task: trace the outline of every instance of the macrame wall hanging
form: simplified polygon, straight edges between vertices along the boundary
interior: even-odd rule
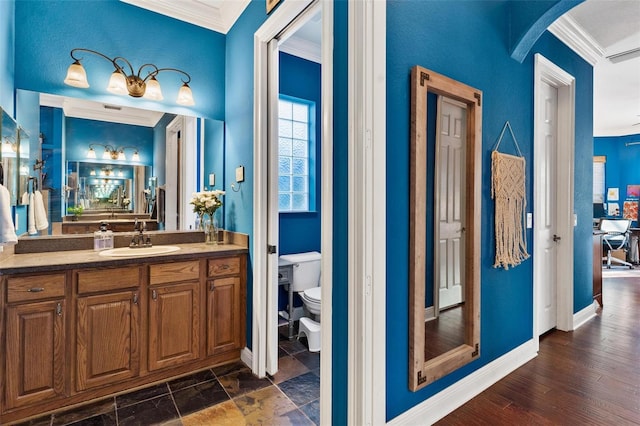
[[[525,223],[526,195],[525,173],[526,161],[520,150],[519,146],[508,120],[503,128],[498,141],[492,152],[492,184],[491,195],[495,202],[495,232],[496,250],[494,268],[502,267],[506,269],[516,266],[529,257],[524,224]],[[517,151],[518,156],[497,152],[507,128],[510,132]]]

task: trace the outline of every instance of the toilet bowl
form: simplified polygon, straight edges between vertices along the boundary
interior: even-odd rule
[[[309,346],[309,350],[313,352],[320,350],[320,325],[321,301],[320,272],[320,266],[321,254],[318,252],[307,252],[303,253],[284,255],[280,256],[280,259],[293,265],[290,285],[292,290],[298,294],[302,301],[306,310],[312,318],[302,317],[299,324],[299,334],[306,335]]]
[[[303,291],[299,293],[299,295],[303,302],[306,308],[311,314],[315,315],[317,320],[319,318],[321,311],[321,287],[315,287]]]

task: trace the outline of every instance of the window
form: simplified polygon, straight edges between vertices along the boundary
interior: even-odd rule
[[[593,203],[605,203],[605,172],[606,156],[593,156]]]
[[[314,117],[315,103],[294,98],[281,96],[279,100],[279,148],[278,203],[280,212],[305,212],[314,209],[314,197],[313,184],[315,180],[314,163],[315,154],[314,131]]]

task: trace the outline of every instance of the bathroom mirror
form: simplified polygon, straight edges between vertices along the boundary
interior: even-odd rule
[[[158,212],[159,230],[187,230],[195,228],[196,219],[189,202],[191,194],[206,184],[203,175],[217,174],[216,189],[222,189],[224,184],[223,176],[224,122],[216,120],[176,114],[47,94],[39,94],[42,159],[45,163],[43,170],[43,189],[49,190],[50,223],[73,219],[66,209],[84,202],[85,211],[81,217],[85,221],[95,219],[99,225],[101,214],[108,216],[114,212],[134,214],[141,212],[150,213],[150,202],[160,198],[166,207]],[[118,149],[123,146],[127,160],[101,158],[106,144]],[[108,195],[100,193],[100,197],[87,202],[91,190],[103,192],[102,184],[115,184],[104,180],[117,180],[125,177]],[[86,158],[90,144],[94,144],[97,159]],[[126,126],[145,127],[147,131],[127,130]],[[197,160],[198,153],[204,153],[204,159],[200,164]],[[137,148],[139,152],[140,160],[131,157]],[[149,190],[149,201],[145,200],[145,189]],[[83,183],[82,193],[77,185]],[[109,128],[119,126],[115,132]],[[91,175],[92,169],[96,176]]]
[[[409,330],[409,387],[414,392],[477,358],[480,350],[480,254],[482,107],[482,92],[478,90],[422,67],[414,66],[411,73],[410,255],[409,260],[410,283]]]
[[[66,167],[66,192],[64,196],[66,206],[82,206],[85,213],[133,213],[140,214],[151,213],[155,199],[155,188],[148,185],[152,177],[152,167],[128,164],[112,164],[100,162],[78,161],[68,161]]]
[[[19,172],[20,150],[18,131],[18,127],[14,119],[1,108],[0,138],[1,144],[0,156],[2,167],[2,183],[8,190],[10,194],[10,200],[12,206],[17,204],[19,189]]]

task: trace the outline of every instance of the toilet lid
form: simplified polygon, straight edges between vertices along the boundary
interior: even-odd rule
[[[304,294],[306,298],[307,298],[311,301],[320,303],[321,301],[321,287],[314,287],[304,291]]]

